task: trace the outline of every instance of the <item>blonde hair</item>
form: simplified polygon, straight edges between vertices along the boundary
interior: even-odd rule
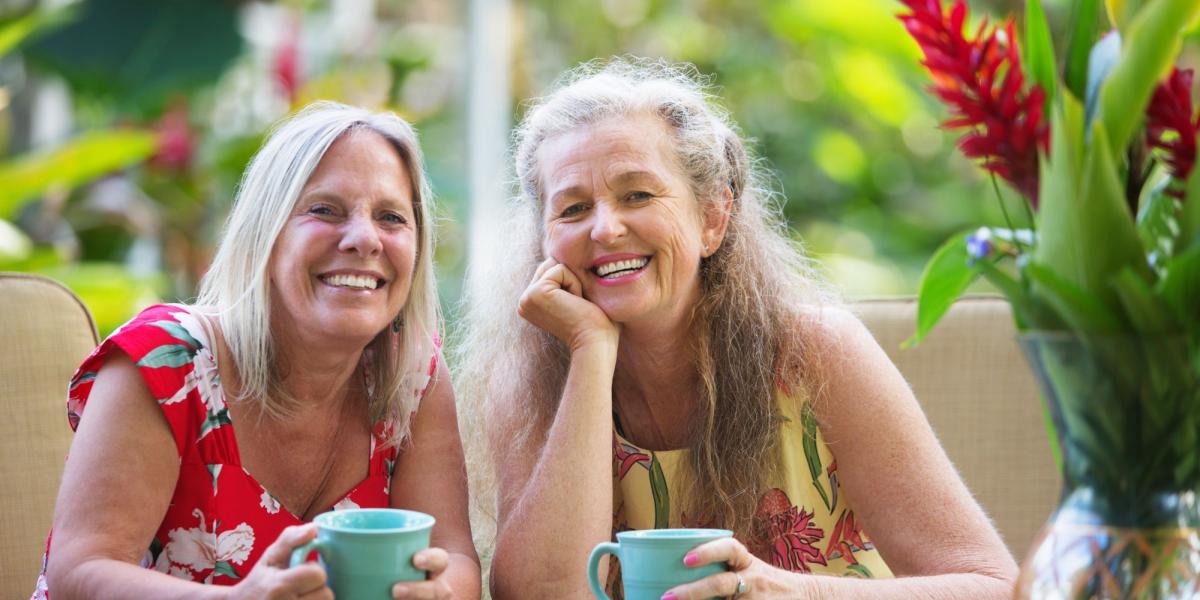
[[[434,239],[430,193],[415,130],[394,112],[377,112],[321,100],[275,125],[245,172],[211,265],[203,278],[197,304],[213,307],[239,376],[240,390],[237,399],[255,402],[264,415],[287,415],[294,401],[283,388],[276,344],[271,334],[269,264],[273,247],[310,175],[334,141],[352,131],[369,131],[384,137],[398,153],[412,183],[412,200],[417,230],[417,253],[409,296],[398,317],[402,323],[399,345],[391,344],[387,327],[368,344],[361,360],[368,384],[369,412],[373,423],[384,419],[393,429],[389,444],[399,443],[408,433],[410,414],[416,409],[429,360],[434,348],[432,337],[441,326],[432,259]]]
[[[720,202],[728,192],[734,198],[727,233],[721,246],[700,264],[702,298],[694,313],[691,349],[703,388],[698,411],[690,427],[688,470],[685,476],[686,513],[749,534],[757,501],[773,471],[781,417],[775,394],[781,387],[799,395],[809,390],[806,373],[810,358],[804,336],[797,336],[801,308],[838,302],[799,247],[790,237],[769,183],[767,170],[748,153],[735,124],[709,92],[709,83],[691,66],[633,58],[620,58],[605,62],[591,61],[567,73],[549,95],[533,102],[514,135],[515,167],[519,190],[506,227],[505,259],[500,269],[472,273],[468,292],[466,334],[458,352],[462,398],[515,396],[527,400],[528,414],[510,415],[482,407],[493,446],[514,435],[533,443],[544,441],[563,390],[570,356],[560,341],[517,317],[516,303],[543,257],[541,223],[544,184],[539,179],[539,147],[551,136],[603,120],[653,115],[667,125],[677,163],[699,203]]]

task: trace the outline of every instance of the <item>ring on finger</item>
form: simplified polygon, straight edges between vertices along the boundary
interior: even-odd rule
[[[739,571],[733,571],[737,583],[735,591],[731,597],[734,600],[747,591],[747,585]]]

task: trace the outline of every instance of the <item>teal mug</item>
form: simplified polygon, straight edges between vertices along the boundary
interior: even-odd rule
[[[620,563],[625,600],[659,600],[665,592],[679,585],[695,581],[727,570],[727,564],[721,563],[692,568],[685,566],[684,557],[692,549],[707,542],[732,535],[732,531],[717,529],[653,529],[619,532],[616,536],[618,541],[601,543],[594,548],[589,559],[588,574],[590,588],[596,598],[608,600],[603,583],[599,581],[599,564],[604,555],[613,554]]]
[[[416,569],[412,564],[413,554],[429,546],[431,530],[435,522],[434,517],[424,513],[406,510],[383,508],[337,510],[321,514],[314,518],[317,528],[317,538],[295,549],[290,558],[291,567],[303,563],[311,552],[316,551],[328,576],[328,585],[339,600],[367,600],[390,599],[393,583],[424,580],[427,572]]]

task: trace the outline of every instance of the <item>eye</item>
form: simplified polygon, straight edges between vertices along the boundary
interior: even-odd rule
[[[568,206],[560,212],[559,218],[568,218],[579,215],[587,209],[586,205],[582,203],[577,203]]]
[[[629,202],[638,203],[647,201],[653,198],[653,194],[643,191],[635,191],[626,195],[626,200]]]
[[[322,204],[315,204],[308,207],[306,211],[307,214],[322,216],[329,216],[334,214],[332,207]]]
[[[396,225],[404,225],[408,223],[408,219],[402,214],[389,212],[390,213],[384,213],[381,218],[385,222]]]

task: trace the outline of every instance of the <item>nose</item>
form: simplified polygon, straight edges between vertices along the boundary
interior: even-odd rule
[[[626,228],[623,222],[623,217],[619,210],[604,202],[599,202],[593,213],[594,219],[591,232],[591,237],[595,242],[606,245],[615,242],[626,234]]]
[[[338,247],[341,252],[356,253],[364,257],[378,255],[382,249],[381,238],[375,222],[369,215],[355,214],[345,221],[341,239]]]

